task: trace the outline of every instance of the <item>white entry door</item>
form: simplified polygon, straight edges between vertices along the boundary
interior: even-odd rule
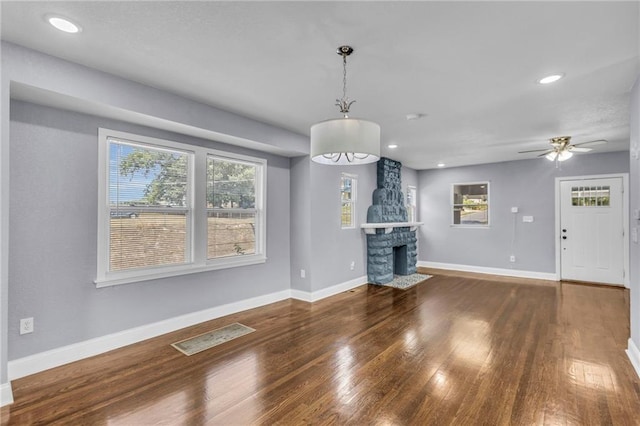
[[[570,181],[561,181],[560,223],[561,279],[622,285],[624,284],[624,248],[623,205],[623,187],[622,178],[615,178],[590,179]]]

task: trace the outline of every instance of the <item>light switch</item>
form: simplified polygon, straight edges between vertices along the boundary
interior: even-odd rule
[[[514,213],[518,213],[518,207],[511,207],[511,212]]]
[[[523,216],[522,219],[523,222],[530,222],[528,223],[534,222],[534,217],[532,216]]]

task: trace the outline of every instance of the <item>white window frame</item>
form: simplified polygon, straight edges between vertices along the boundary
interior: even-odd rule
[[[98,128],[98,201],[97,272],[95,283],[97,287],[104,287],[226,268],[257,264],[266,262],[266,183],[267,163],[266,159],[237,154],[171,141],[102,128]],[[116,139],[143,146],[155,148],[176,150],[188,153],[190,166],[188,179],[189,203],[187,217],[187,258],[184,264],[164,266],[158,266],[118,271],[109,271],[109,237],[110,215],[109,192],[109,139]],[[206,165],[207,155],[255,164],[256,168],[255,224],[256,232],[256,243],[255,254],[207,259],[207,225],[206,186],[207,180]]]
[[[451,184],[450,195],[450,203],[451,227],[461,228],[465,228],[486,229],[490,227],[491,221],[490,181],[486,181],[468,182],[457,182]],[[468,186],[470,185],[486,185],[487,193],[487,224],[454,224],[454,211],[456,203],[454,202],[455,186]]]
[[[356,229],[356,215],[357,193],[357,186],[358,176],[354,174],[346,173],[341,173],[340,178],[340,223],[341,229]],[[351,204],[351,216],[350,225],[344,225],[342,222],[342,205],[345,201],[342,198],[342,180],[345,178],[351,179],[351,200],[346,202],[348,203]]]
[[[406,206],[408,218],[407,218],[409,222],[418,222],[417,205],[417,187],[412,185],[408,185],[406,194],[407,200]]]
[[[266,215],[265,208],[266,182],[266,160],[214,150],[208,150],[205,156],[205,168],[206,166],[206,159],[210,157],[217,159],[252,165],[256,167],[255,178],[255,185],[256,189],[255,198],[255,207],[251,209],[223,209],[227,212],[250,212],[255,213],[255,254],[238,256],[222,257],[207,259],[207,265],[216,265],[237,266],[238,262],[245,265],[244,258],[255,256],[265,252],[266,248]],[[206,192],[205,194],[205,220],[207,213],[212,209],[206,208]],[[208,239],[207,229],[205,227],[205,233]],[[205,173],[205,190],[206,188],[206,171]],[[205,259],[208,255],[205,251]]]

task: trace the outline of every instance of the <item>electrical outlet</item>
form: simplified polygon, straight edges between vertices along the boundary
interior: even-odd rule
[[[21,335],[31,333],[34,331],[34,321],[33,317],[29,317],[31,318],[24,318],[20,320],[20,333]]]
[[[300,272],[300,276],[301,278],[305,278],[306,276],[306,271],[303,269],[301,269]]]
[[[516,256],[514,255],[510,255],[509,261],[512,263],[516,262]]]
[[[350,266],[350,270],[354,270],[355,268],[355,261],[351,261]]]
[[[511,207],[511,212],[514,213],[518,213],[518,207]]]

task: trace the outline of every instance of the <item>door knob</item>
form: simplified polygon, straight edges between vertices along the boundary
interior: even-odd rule
[[[567,236],[562,236],[562,239],[565,240],[567,239]]]
[[[566,233],[568,231],[566,229],[562,229],[562,232]]]

